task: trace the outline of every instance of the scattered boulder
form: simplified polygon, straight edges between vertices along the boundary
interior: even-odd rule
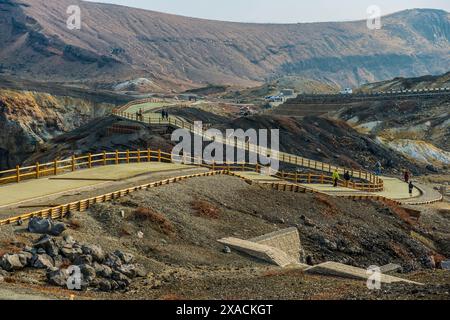
[[[107,279],[111,278],[112,274],[112,270],[109,266],[105,265],[97,264],[99,263],[94,263],[93,266],[96,272],[96,274],[98,277],[107,278]]]
[[[110,280],[106,279],[101,279],[99,282],[98,286],[99,290],[106,292],[109,292],[113,290],[113,286]]]
[[[26,266],[22,262],[19,255],[17,254],[5,254],[0,260],[0,268],[1,268],[7,271],[11,271],[20,270],[24,268]]]
[[[129,286],[131,282],[130,278],[118,271],[113,271],[112,274],[112,279],[116,281],[120,285],[126,284],[126,286]]]
[[[47,278],[48,282],[52,285],[63,287],[67,286],[67,281],[70,275],[67,269],[59,269],[57,270],[49,270],[47,273]]]
[[[74,261],[78,256],[83,254],[81,248],[72,247],[68,247],[66,244],[64,247],[60,249],[62,255],[71,261]]]
[[[105,260],[105,254],[102,248],[96,245],[88,245],[86,244],[81,247],[83,254],[87,255],[91,255],[94,261],[101,263]]]
[[[119,250],[117,250],[113,253],[118,257],[119,257],[124,264],[129,264],[133,262],[134,260],[134,256],[131,254],[123,252]]]
[[[84,290],[89,287],[104,291],[127,290],[131,283],[131,279],[139,277],[146,277],[147,273],[141,265],[133,263],[135,259],[132,254],[117,250],[113,253],[106,254],[100,246],[88,244],[79,244],[70,236],[65,236],[63,241],[57,241],[48,233],[46,233],[35,242],[33,247],[24,247],[20,253],[14,254],[6,254],[0,258],[0,282],[8,275],[7,271],[21,270],[27,266],[34,268],[47,270],[46,276],[49,284],[61,287],[66,287],[70,276],[67,266],[78,266],[81,273],[80,278],[81,283],[80,290]],[[48,232],[50,219],[36,219],[31,225],[30,229],[37,232]]]
[[[402,266],[397,264],[393,264],[392,263],[385,265],[380,268],[381,273],[385,274],[388,273],[397,272],[401,273],[403,270]]]
[[[29,252],[24,252],[26,251],[19,253],[18,255],[21,262],[24,266],[30,265],[31,263],[32,257],[33,259],[33,254]]]
[[[52,257],[46,254],[36,254],[38,255],[34,255],[31,262],[31,266],[35,268],[42,269],[49,269],[54,267],[54,261]]]
[[[48,234],[51,230],[53,225],[50,219],[36,218],[32,218],[29,220],[28,227],[28,231],[32,233],[44,234]]]
[[[445,270],[450,270],[450,260],[446,260],[448,261],[442,261],[441,264],[441,268]]]
[[[83,277],[83,280],[89,283],[96,278],[96,270],[91,266],[87,264],[84,264],[79,266],[81,273]]]
[[[50,234],[54,236],[58,236],[62,234],[67,228],[65,224],[63,223],[57,223],[53,225],[50,231]]]
[[[93,262],[93,257],[90,255],[79,255],[75,257],[72,262],[73,262],[74,265],[85,265],[83,264],[91,265]]]
[[[231,254],[232,251],[231,251],[230,247],[226,246],[225,246],[223,250],[224,253],[227,254]]]
[[[42,234],[46,234],[50,235],[57,236],[61,235],[66,229],[66,225],[63,223],[55,223],[50,219],[46,218],[42,218],[34,217],[36,218],[31,218],[28,224],[28,231],[32,233]]]
[[[113,253],[109,253],[111,254],[108,254],[105,260],[104,264],[112,268],[116,268],[122,265],[122,260],[115,254]]]
[[[55,241],[50,236],[46,235],[45,235],[39,239],[34,245],[34,248],[38,249],[42,249],[46,252],[45,253],[52,257],[56,257],[59,253],[59,249]],[[39,252],[42,253],[42,251]]]

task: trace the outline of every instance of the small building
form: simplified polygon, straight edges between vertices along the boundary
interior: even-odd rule
[[[295,95],[295,91],[292,89],[285,89],[281,90],[281,95],[288,97],[293,96]]]

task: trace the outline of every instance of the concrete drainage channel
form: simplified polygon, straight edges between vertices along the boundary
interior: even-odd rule
[[[253,239],[246,240],[235,238],[227,238],[219,239],[218,242],[232,249],[278,266],[282,268],[297,268],[307,273],[368,281],[371,274],[365,269],[355,267],[330,261],[313,266],[300,263],[302,247],[299,235],[297,228],[288,228],[261,236]],[[397,277],[384,274],[380,274],[380,283],[387,284],[401,282],[419,285],[423,284]],[[398,266],[388,265],[380,269],[388,272],[397,268]]]

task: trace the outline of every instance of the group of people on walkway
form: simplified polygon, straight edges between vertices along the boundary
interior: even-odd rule
[[[136,112],[136,120],[143,122],[144,120],[143,112],[142,108],[137,111]]]
[[[411,173],[407,170],[405,170],[403,176],[404,180],[408,185],[408,190],[411,197],[413,196],[413,192],[415,187],[413,182],[411,179]],[[333,184],[334,188],[339,186],[340,175],[337,169],[335,169],[332,175]],[[348,187],[352,178],[352,177],[349,171],[345,171],[344,176],[345,183],[345,187]],[[382,165],[380,161],[377,161],[376,165],[375,166],[375,173],[377,176],[381,175],[382,171]]]
[[[332,177],[334,187],[338,187],[340,178],[340,175],[337,169],[334,170]],[[349,171],[345,171],[344,176],[345,183],[345,187],[348,187],[352,178],[352,177]]]
[[[169,112],[167,110],[163,109],[161,111],[161,116],[164,121],[164,119],[168,120],[169,118]]]
[[[403,175],[405,183],[409,184],[408,185],[409,191],[410,196],[413,196],[413,191],[415,186],[414,185],[412,180],[411,179],[411,175],[409,171],[407,170],[405,170]]]

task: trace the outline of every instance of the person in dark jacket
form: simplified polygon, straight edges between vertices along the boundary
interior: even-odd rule
[[[413,191],[415,186],[414,185],[412,181],[410,181],[409,184],[409,193],[412,198],[413,195]]]
[[[349,172],[350,171],[346,171],[344,175],[344,178],[346,182],[346,187],[348,187],[351,179],[351,176]]]

